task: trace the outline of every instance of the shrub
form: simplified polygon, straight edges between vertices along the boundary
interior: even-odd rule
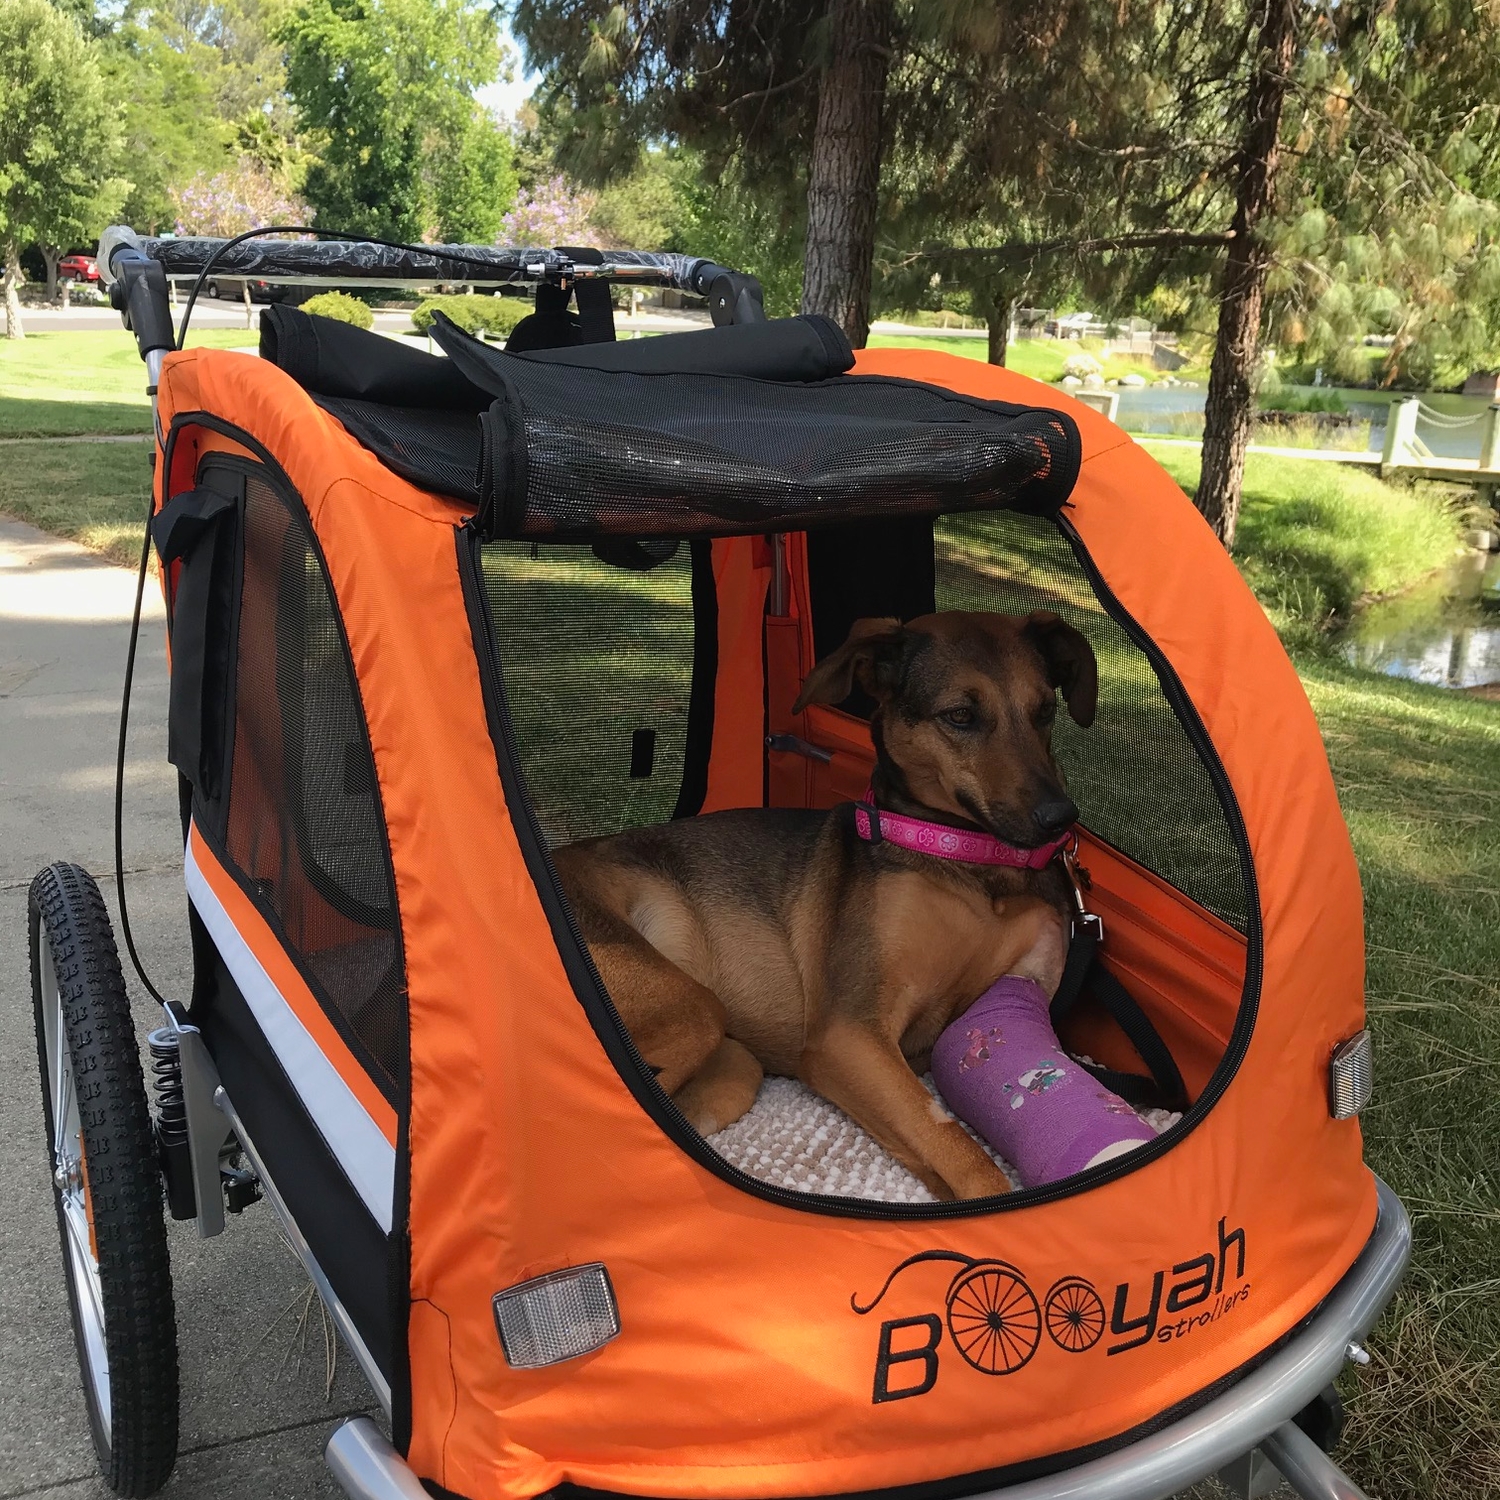
[[[459,327],[472,334],[501,338],[507,337],[521,320],[533,310],[533,303],[528,299],[477,294],[436,295],[424,299],[412,314],[412,321],[419,333],[426,334],[430,331],[434,312],[440,311]]]
[[[374,312],[368,305],[345,292],[335,290],[316,295],[301,305],[303,311],[312,316],[319,316],[347,323],[366,330],[372,329],[374,325]]]
[[[1336,390],[1313,390],[1304,392],[1292,391],[1279,391],[1261,396],[1258,402],[1260,410],[1307,414],[1342,414],[1348,411],[1347,405]]]

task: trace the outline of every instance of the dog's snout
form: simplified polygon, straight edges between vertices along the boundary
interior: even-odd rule
[[[1033,808],[1033,818],[1043,834],[1050,837],[1055,836],[1073,825],[1078,819],[1078,808],[1070,798],[1065,796],[1040,802]]]

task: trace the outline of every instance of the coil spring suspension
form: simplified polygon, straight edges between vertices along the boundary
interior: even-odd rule
[[[164,1144],[187,1139],[186,1112],[178,1038],[175,1032],[168,1028],[161,1028],[150,1033],[147,1040],[151,1059],[152,1084],[157,1106],[156,1125],[158,1137]]]
[[[158,1146],[158,1160],[163,1175],[169,1212],[177,1220],[195,1218],[197,1212],[188,1134],[188,1128],[178,1036],[171,1028],[159,1028],[148,1035],[153,1094],[156,1100],[155,1132]]]

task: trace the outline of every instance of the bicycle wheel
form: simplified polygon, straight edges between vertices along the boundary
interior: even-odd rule
[[[57,1217],[75,1340],[93,1441],[102,1473],[116,1495],[147,1497],[164,1485],[175,1461],[178,1419],[178,1376],[175,1319],[157,1155],[131,1016],[108,916],[94,879],[76,865],[54,864],[41,871],[30,887],[28,909],[29,947],[40,1073]]]

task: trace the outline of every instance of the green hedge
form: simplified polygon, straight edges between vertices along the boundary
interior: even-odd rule
[[[533,310],[533,303],[528,299],[474,293],[434,296],[424,299],[412,314],[412,320],[418,332],[425,334],[430,331],[433,314],[440,310],[455,324],[471,334],[482,334],[494,338],[507,338],[519,322]]]
[[[374,325],[374,312],[366,303],[346,293],[335,290],[316,295],[301,305],[301,310],[312,316],[319,316],[347,323],[366,330],[372,329]]]

